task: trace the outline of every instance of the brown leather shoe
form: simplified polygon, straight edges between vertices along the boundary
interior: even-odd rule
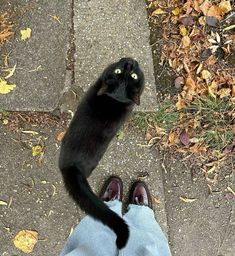
[[[140,181],[136,181],[132,186],[130,190],[129,199],[129,204],[143,205],[146,206],[150,207],[152,210],[152,203],[151,196],[149,190],[147,186],[144,182]]]
[[[122,181],[119,177],[115,176],[111,176],[106,181],[103,186],[100,193],[100,197],[103,201],[107,201],[116,200],[122,201],[123,193],[123,185]]]

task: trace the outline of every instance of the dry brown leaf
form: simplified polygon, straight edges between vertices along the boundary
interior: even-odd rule
[[[177,110],[180,110],[186,107],[186,103],[184,99],[182,99],[178,94],[178,100],[176,104]]]
[[[175,82],[175,86],[178,90],[179,89],[184,85],[184,77],[182,76],[180,76],[176,78],[174,84]]]
[[[190,76],[192,75],[188,75],[188,77],[186,79],[185,86],[186,84],[187,88],[191,90],[191,91],[195,91],[196,85],[196,84],[192,77]]]
[[[178,143],[179,141],[178,135],[175,131],[171,131],[168,137],[169,143],[172,145],[174,145]]]
[[[235,97],[235,85],[232,85],[232,97]]]
[[[161,200],[155,196],[151,195],[151,200],[152,198],[153,203],[158,204],[162,203],[161,202]]]
[[[15,246],[17,248],[25,253],[30,253],[33,251],[34,247],[36,244],[38,240],[38,232],[30,230],[22,230],[18,232],[13,241]]]
[[[205,0],[199,7],[201,11],[202,11],[205,16],[206,16],[208,11],[211,6],[211,2],[209,0]]]
[[[56,137],[56,138],[58,141],[62,141],[62,139],[63,139],[66,132],[64,131],[62,131],[58,133]]]
[[[212,6],[211,6],[207,12],[207,16],[212,16],[219,20],[221,20],[222,16],[221,18],[222,13],[221,9],[218,7],[220,6],[214,5]]]
[[[221,13],[222,15],[226,13],[227,13],[232,10],[231,3],[230,5],[230,0],[222,0],[219,5],[220,11],[221,9]]]
[[[180,141],[184,146],[188,146],[190,144],[190,140],[189,135],[185,130],[183,130],[180,135],[179,137]]]

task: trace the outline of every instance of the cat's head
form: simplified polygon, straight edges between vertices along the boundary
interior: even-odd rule
[[[101,86],[98,91],[97,95],[106,95],[120,102],[130,104],[134,103],[138,105],[140,104],[140,96],[144,88],[144,75],[139,66],[138,62],[131,58],[122,58],[117,62],[110,65],[103,73],[101,77]]]

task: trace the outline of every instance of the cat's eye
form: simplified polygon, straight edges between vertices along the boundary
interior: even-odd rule
[[[118,68],[114,70],[114,73],[117,74],[121,74],[122,73],[121,69]]]
[[[132,73],[131,76],[133,79],[137,80],[138,78],[137,74],[136,73]]]

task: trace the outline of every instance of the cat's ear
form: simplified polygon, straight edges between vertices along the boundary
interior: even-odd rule
[[[140,105],[140,94],[141,93],[138,92],[134,93],[131,97],[131,99],[135,104]]]
[[[103,82],[100,88],[97,93],[97,97],[98,96],[102,95],[108,92],[108,86],[104,83]]]

